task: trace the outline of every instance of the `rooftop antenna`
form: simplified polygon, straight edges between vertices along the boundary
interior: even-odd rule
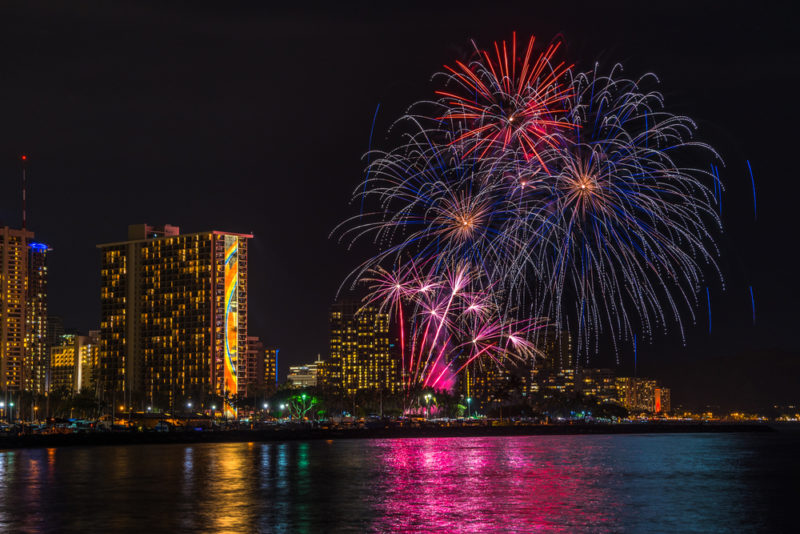
[[[26,230],[26,188],[27,184],[26,169],[27,156],[24,154],[20,157],[22,164],[22,230]]]

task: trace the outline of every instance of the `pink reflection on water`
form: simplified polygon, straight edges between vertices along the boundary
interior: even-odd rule
[[[603,479],[610,475],[608,466],[597,460],[604,445],[583,442],[567,437],[541,436],[499,439],[414,439],[392,440],[380,443],[384,468],[383,485],[388,497],[374,503],[379,521],[377,530],[444,532],[452,531],[469,532],[497,531],[498,524],[504,524],[503,530],[522,532],[568,532],[580,529],[613,530],[620,505],[605,487]],[[554,447],[554,438],[563,442]]]

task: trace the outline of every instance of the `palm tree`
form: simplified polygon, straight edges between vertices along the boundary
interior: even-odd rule
[[[96,416],[99,405],[92,391],[88,389],[84,388],[78,394],[73,396],[71,400],[72,406],[79,415],[83,418],[92,418]]]
[[[52,412],[55,417],[65,417],[69,416],[69,413],[72,406],[72,390],[65,386],[60,386],[53,389],[50,393],[50,399]]]
[[[501,376],[499,380],[495,382],[494,386],[491,391],[491,395],[497,404],[499,409],[499,417],[501,421],[503,420],[502,411],[503,405],[515,395],[520,393],[522,386],[521,378],[515,374],[507,374],[506,376]]]

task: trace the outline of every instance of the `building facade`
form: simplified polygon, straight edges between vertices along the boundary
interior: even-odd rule
[[[671,388],[659,387],[654,390],[654,413],[659,414],[667,414],[671,412]]]
[[[252,235],[215,231],[181,234],[177,226],[155,227],[143,224],[129,227],[128,241],[98,245],[102,255],[101,270],[100,384],[102,392],[120,394],[163,408],[171,408],[184,399],[216,396],[228,399],[238,394],[239,360],[247,349],[247,244]],[[230,416],[235,410],[226,402],[226,410]]]
[[[318,354],[317,360],[315,362],[298,366],[290,366],[287,379],[291,386],[295,388],[314,387],[318,386],[318,375],[320,367],[323,362]]]
[[[377,307],[369,305],[363,306],[356,300],[344,300],[333,304],[330,313],[330,355],[322,367],[321,380],[324,386],[347,395],[353,395],[359,391],[368,390],[378,390],[394,393],[401,390],[400,362],[395,352],[396,346],[390,333],[389,314],[379,311]]]
[[[58,316],[50,315],[47,318],[47,342],[50,347],[55,346],[61,343],[61,338],[66,332],[64,327],[62,318]]]
[[[618,399],[616,376],[612,369],[604,368],[582,368],[578,370],[578,378],[576,381],[576,388],[577,392],[587,396],[596,398],[600,402],[612,402]]]
[[[269,394],[273,393],[277,390],[278,384],[278,376],[277,372],[279,349],[275,348],[266,348],[264,354],[264,381],[266,392]]]
[[[489,356],[475,360],[466,366],[459,382],[460,386],[460,392],[466,402],[470,402],[470,409],[474,412],[487,410],[499,403],[505,403],[512,400],[519,401],[527,397],[531,388],[531,365],[523,363],[501,367]]]
[[[646,412],[651,413],[655,411],[656,402],[655,399],[655,393],[657,385],[655,380],[633,377],[618,377],[616,380],[618,402],[630,412]]]
[[[257,391],[263,389],[264,383],[264,369],[265,361],[263,344],[259,338],[254,336],[248,336],[246,349],[243,353],[238,363],[238,387],[240,395],[247,397]]]
[[[49,389],[49,369],[50,359],[47,332],[48,325],[47,286],[48,277],[47,256],[51,249],[43,243],[31,242],[28,246],[29,257],[28,266],[28,273],[26,335],[26,367],[30,372],[26,373],[26,390],[40,395],[46,393]]]
[[[47,321],[47,253],[50,249],[46,245],[34,242],[34,235],[32,231],[13,229],[7,226],[0,228],[0,391],[17,392],[27,391],[40,394],[47,392],[47,369],[49,362],[46,333]]]
[[[99,358],[99,350],[97,332],[88,336],[69,334],[63,335],[60,343],[50,348],[50,357],[51,387],[50,391],[65,390],[73,394],[85,390],[95,391],[97,384],[97,373]]]
[[[565,332],[559,332],[554,328],[545,328],[538,331],[534,341],[541,354],[536,360],[531,371],[530,394],[548,398],[555,395],[570,394],[575,391],[576,370],[574,364],[571,340],[571,336]]]

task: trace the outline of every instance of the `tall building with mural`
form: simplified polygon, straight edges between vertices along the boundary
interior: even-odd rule
[[[330,357],[321,365],[319,380],[323,386],[350,395],[363,390],[379,390],[393,393],[400,390],[401,384],[399,357],[396,353],[397,348],[390,333],[389,314],[380,311],[377,307],[369,305],[363,307],[357,300],[343,300],[333,305],[330,312]]]
[[[253,235],[218,231],[181,234],[178,227],[169,225],[158,227],[141,224],[129,226],[128,241],[97,245],[101,252],[101,318],[99,358],[99,375],[101,395],[123,395],[133,403],[140,402],[162,409],[169,409],[189,398],[197,400],[213,397],[229,399],[238,394],[239,359],[247,349],[248,241]],[[235,415],[234,407],[225,401],[227,416]]]
[[[25,391],[41,394],[47,392],[47,383],[49,360],[46,331],[47,327],[47,260],[48,246],[34,241],[34,233],[24,229],[14,229],[7,226],[0,228],[0,391],[15,392]]]

